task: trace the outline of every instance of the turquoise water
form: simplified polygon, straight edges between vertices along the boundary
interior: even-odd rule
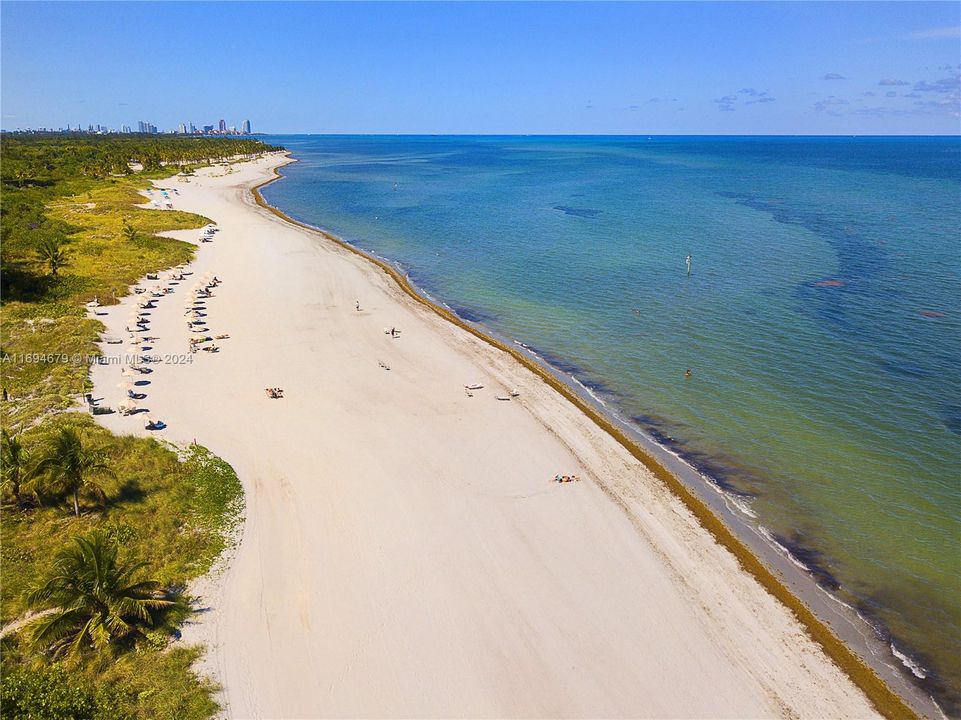
[[[961,139],[718,138],[338,137],[276,136],[301,161],[282,170],[287,179],[265,188],[264,198],[296,217],[400,263],[416,284],[466,317],[530,346],[561,371],[575,376],[612,408],[743,499],[777,540],[811,568],[819,582],[856,607],[925,677],[917,680],[949,711],[961,710],[961,151]],[[691,276],[686,275],[685,256],[693,255]]]

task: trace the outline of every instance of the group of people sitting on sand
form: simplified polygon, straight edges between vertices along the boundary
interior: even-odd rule
[[[554,482],[562,483],[575,482],[580,480],[579,476],[573,475],[559,475],[555,475]]]
[[[196,346],[217,339],[215,340],[229,339],[230,335],[227,333],[224,333],[213,336],[214,337],[209,336],[190,338],[188,338],[188,342],[192,351],[195,351]]]
[[[284,392],[282,388],[265,388],[265,391],[268,397],[272,399],[279,399],[284,397]]]

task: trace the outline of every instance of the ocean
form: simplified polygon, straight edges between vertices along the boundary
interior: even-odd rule
[[[728,492],[821,586],[858,610],[916,679],[951,714],[961,708],[961,138],[270,136],[267,141],[285,145],[299,161],[281,170],[285,179],[263,189],[264,199],[296,218],[397,263],[419,288],[466,319],[529,347],[564,376],[575,378],[614,414],[677,454]]]

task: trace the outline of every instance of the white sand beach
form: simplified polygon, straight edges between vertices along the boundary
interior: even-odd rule
[[[244,484],[247,505],[243,537],[227,570],[204,598],[212,609],[186,639],[209,639],[209,666],[220,684],[229,718],[454,717],[862,718],[876,715],[864,695],[821,651],[791,614],[758,583],[635,458],[528,368],[413,301],[380,268],[316,233],[291,225],[255,204],[249,188],[264,181],[285,158],[276,155],[233,167],[204,169],[188,182],[167,180],[172,207],[209,216],[220,228],[212,242],[202,244],[186,279],[148,311],[151,354],[177,356],[188,352],[185,305],[190,287],[208,271],[222,280],[205,304],[206,335],[228,334],[216,352],[194,352],[191,363],[154,362],[139,404],[167,427],[151,434],[144,430],[144,414],[97,416],[111,430],[198,442],[230,462]],[[120,366],[96,365],[94,394],[115,407],[122,399]],[[137,294],[101,316],[111,334],[122,337]],[[580,482],[552,483],[556,474],[576,474]],[[284,398],[267,398],[267,387],[283,388]],[[199,230],[175,234],[196,241]],[[484,385],[468,396],[466,383]],[[516,388],[516,398],[496,400]]]

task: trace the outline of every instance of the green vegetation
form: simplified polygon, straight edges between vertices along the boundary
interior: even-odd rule
[[[243,507],[242,487],[230,466],[200,447],[175,448],[150,439],[114,436],[74,409],[89,385],[87,364],[99,354],[96,343],[102,324],[86,315],[84,304],[95,298],[102,304],[114,304],[143,275],[190,260],[192,246],[157,235],[163,231],[202,227],[208,219],[183,212],[142,210],[140,190],[178,168],[273,150],[256,141],[190,138],[100,138],[61,136],[23,137],[3,135],[2,150],[0,372],[5,398],[0,406],[2,477],[0,621],[9,627],[2,640],[2,700],[4,717],[123,718],[208,718],[217,711],[210,684],[190,670],[201,650],[170,643],[188,611],[182,588],[209,569],[231,539]]]
[[[42,487],[53,490],[54,494],[66,492],[72,496],[75,516],[80,517],[79,495],[81,490],[92,490],[101,502],[106,502],[106,493],[102,485],[97,482],[96,476],[110,470],[103,453],[84,444],[76,430],[70,427],[61,427],[47,452],[31,474],[42,477],[44,481]]]
[[[61,549],[58,553],[53,571],[44,584],[28,596],[31,606],[50,610],[32,621],[27,628],[32,646],[54,658],[66,655],[70,660],[75,660],[88,651],[116,650],[135,645],[140,639],[146,639],[146,631],[159,625],[173,610],[184,607],[182,599],[176,594],[161,591],[160,582],[135,578],[147,562],[124,564],[118,560],[118,542],[99,530],[74,539],[74,546]]]
[[[72,512],[72,499],[68,494],[42,495],[40,504],[31,497],[33,506],[17,513],[11,503],[2,514],[3,543],[0,552],[4,576],[3,592],[0,596],[0,621],[7,623],[30,611],[29,594],[54,573],[56,555],[61,549],[72,546],[74,538],[98,529],[117,543],[130,558],[148,561],[149,575],[165,586],[177,584],[206,572],[228,543],[244,504],[239,482],[229,465],[197,445],[178,452],[153,440],[127,436],[117,437],[95,424],[89,416],[68,412],[23,434],[21,442],[39,456],[66,425],[102,450],[112,477],[103,486],[108,502],[95,509],[85,504],[79,517]],[[96,499],[96,495],[85,496],[81,490],[81,501]]]
[[[122,704],[117,694],[106,687],[94,688],[81,678],[69,675],[63,668],[51,668],[32,671],[18,670],[4,676],[0,685],[0,701],[6,718],[43,718],[47,720],[120,720],[130,717],[121,710]]]
[[[0,477],[2,477],[2,487],[0,491],[13,497],[17,509],[22,505],[22,498],[21,494],[23,482],[30,477],[30,459],[18,437],[10,435],[4,428],[0,440]]]

